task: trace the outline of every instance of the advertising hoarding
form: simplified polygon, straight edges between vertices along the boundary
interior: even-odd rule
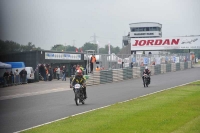
[[[200,49],[200,36],[192,36],[190,37],[179,37],[161,38],[131,38],[131,50],[162,50],[179,49]]]
[[[81,60],[81,54],[75,54],[61,53],[55,53],[45,52],[45,59],[53,59],[68,60]]]

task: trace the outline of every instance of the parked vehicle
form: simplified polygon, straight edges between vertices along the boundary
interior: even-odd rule
[[[17,71],[15,70],[18,69],[19,74],[21,71],[22,70],[26,67],[25,66],[24,62],[5,62],[6,64],[10,64],[12,68],[12,72],[13,72]]]
[[[27,78],[28,82],[33,82],[35,79],[34,71],[32,67],[25,67],[25,69],[27,72]]]
[[[84,104],[85,103],[84,100],[85,102],[83,91],[83,86],[79,84],[75,84],[74,87],[75,98],[75,102],[77,106],[81,103]]]

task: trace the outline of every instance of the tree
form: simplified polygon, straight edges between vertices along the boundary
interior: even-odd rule
[[[63,50],[64,51],[65,50],[65,46],[64,46],[61,44],[56,44],[58,45],[54,45],[51,49],[51,50],[58,51],[62,51]]]
[[[58,45],[54,45],[51,49],[52,50],[61,52],[62,51],[76,52],[75,51],[76,47],[69,45],[65,46],[61,44],[56,44]]]
[[[21,45],[21,50],[24,51],[32,51],[37,49],[41,49],[40,48],[36,48],[34,44],[31,43],[33,42],[28,42],[28,45]]]
[[[85,52],[87,50],[95,50],[96,53],[97,51],[97,44],[89,43],[88,42],[84,44],[82,48],[83,52]]]

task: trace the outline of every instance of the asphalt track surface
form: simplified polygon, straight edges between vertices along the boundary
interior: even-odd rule
[[[69,87],[68,81],[60,81],[44,82],[34,83],[22,85],[0,88],[0,133],[9,133],[19,131],[39,125],[56,120],[76,114],[105,106],[139,97],[147,94],[159,91],[165,89],[191,82],[195,81],[200,80],[200,68],[191,68],[183,71],[171,72],[163,74],[151,76],[151,83],[148,88],[144,88],[142,82],[142,78],[127,80],[105,84],[98,85],[92,86],[88,86],[87,89],[88,98],[85,104],[77,106],[74,101],[74,93]]]

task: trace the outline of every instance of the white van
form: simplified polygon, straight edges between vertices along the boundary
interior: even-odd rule
[[[32,67],[25,67],[25,69],[27,72],[27,78],[28,82],[33,82],[35,79],[34,75],[34,71]]]

